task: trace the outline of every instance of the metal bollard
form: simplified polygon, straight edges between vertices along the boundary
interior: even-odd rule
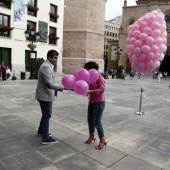
[[[135,112],[135,114],[139,115],[143,115],[144,113],[145,112],[141,112],[142,100],[142,98],[144,90],[142,87],[141,90],[140,100],[139,107],[139,112]]]

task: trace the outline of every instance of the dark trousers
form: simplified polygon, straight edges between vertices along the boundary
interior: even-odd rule
[[[6,71],[3,71],[2,74],[2,80],[5,81],[6,79]]]
[[[38,131],[42,133],[42,137],[45,139],[47,139],[49,136],[49,125],[50,119],[52,112],[52,102],[42,101],[39,100],[40,107],[42,112],[42,116],[40,121],[40,125],[39,126]]]
[[[103,127],[101,121],[102,116],[104,108],[105,108],[105,102],[99,102],[101,103],[91,104],[89,102],[88,109],[88,116],[87,114],[89,128],[89,132],[90,134],[94,134],[95,130],[95,128],[96,128],[100,139],[104,137],[104,132]]]

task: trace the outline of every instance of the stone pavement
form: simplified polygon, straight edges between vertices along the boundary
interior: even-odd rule
[[[41,145],[41,138],[36,135],[41,113],[38,102],[34,99],[34,95],[36,86],[36,80],[18,80],[14,81],[10,80],[4,83],[0,82],[0,163],[0,170],[89,170],[170,170],[170,92],[169,86],[170,80],[162,81],[159,84],[157,80],[150,78],[129,80],[127,77],[126,80],[114,79],[110,79],[106,80],[106,106],[103,117],[103,124],[105,131],[105,136],[108,142],[107,147],[100,151],[94,148],[99,141],[86,146],[83,142],[88,138],[88,130],[86,118],[87,106],[87,97],[78,95],[71,91],[65,91],[59,94],[53,105],[53,113],[50,126],[50,132],[60,141],[55,145]],[[146,114],[140,115],[133,114],[139,109],[139,100],[141,86],[145,91],[147,96],[143,99],[142,110]],[[59,83],[62,77],[58,77],[57,80]]]

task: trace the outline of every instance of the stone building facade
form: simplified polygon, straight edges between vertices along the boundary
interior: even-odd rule
[[[137,5],[135,6],[127,6],[128,4],[128,0],[125,0],[124,2],[122,19],[121,30],[119,42],[119,46],[123,49],[123,53],[120,62],[119,60],[119,65],[124,65],[126,69],[126,72],[129,72],[131,68],[127,53],[126,48],[127,44],[126,41],[128,33],[128,26],[143,16],[147,13],[149,13],[154,10],[160,9],[165,15],[165,19],[167,24],[168,37],[167,48],[168,46],[166,53],[165,52],[165,57],[160,67],[161,71],[167,71],[170,76],[170,40],[169,35],[170,37],[170,31],[169,27],[170,23],[170,1],[168,0],[138,0],[136,1]]]
[[[42,58],[46,59],[46,55],[48,50],[53,49],[58,50],[60,54],[57,65],[57,72],[62,73],[62,54],[60,51],[63,45],[63,21],[64,5],[64,1],[58,1],[50,0],[42,2],[42,0],[14,0],[16,1],[10,0],[1,0],[0,3],[0,66],[2,61],[5,61],[6,65],[9,65],[12,71],[15,70],[15,75],[20,74],[20,71],[26,71],[29,76],[30,66],[32,61],[35,58]],[[30,32],[31,29],[34,29],[35,32],[39,32],[41,37],[37,43],[36,41],[37,48],[34,49],[34,51],[30,51],[30,50],[27,46],[31,41],[25,37],[25,31]]]
[[[116,64],[115,63],[116,57],[114,49],[118,46],[119,35],[119,31],[121,24],[122,20],[122,16],[117,16],[117,17],[111,20],[107,21],[105,21],[105,29],[104,46],[104,62],[105,60],[104,66],[105,66],[104,70],[107,71],[111,69],[115,69],[116,68]]]
[[[104,39],[105,5],[105,0],[65,0],[65,7],[66,5],[64,16],[64,22],[63,45],[64,43],[63,50],[63,72],[66,73],[73,73],[77,70],[83,67],[85,62],[93,60],[95,61],[99,64],[100,70],[101,71],[103,71],[104,67],[103,55]]]

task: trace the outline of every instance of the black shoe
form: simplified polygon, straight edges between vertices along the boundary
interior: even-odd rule
[[[40,132],[37,133],[38,136],[42,136],[42,133]],[[48,133],[49,137],[52,137],[52,134],[49,133],[49,135]]]
[[[59,141],[50,137],[46,139],[42,139],[42,142],[40,143],[45,144],[53,144],[58,142]]]

